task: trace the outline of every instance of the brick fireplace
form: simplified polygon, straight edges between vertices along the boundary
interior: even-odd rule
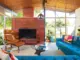
[[[44,20],[42,19],[35,18],[33,17],[34,13],[33,15],[34,11],[34,9],[32,8],[27,8],[23,10],[24,16],[23,18],[13,18],[12,21],[12,30],[16,30],[14,31],[19,32],[19,29],[23,29],[21,28],[28,29],[36,29],[36,39],[29,39],[25,38],[20,40],[22,40],[27,44],[34,44],[43,43],[44,41],[44,34],[45,36],[44,31],[44,27],[45,29],[44,24]]]

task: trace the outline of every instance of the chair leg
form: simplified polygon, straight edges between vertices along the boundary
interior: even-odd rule
[[[20,50],[18,46],[18,54]]]
[[[5,47],[5,50],[7,50],[7,44]]]

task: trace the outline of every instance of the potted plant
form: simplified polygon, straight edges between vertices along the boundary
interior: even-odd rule
[[[54,42],[53,36],[53,32],[49,30],[48,29],[48,33],[47,38],[48,38],[50,42]]]
[[[77,35],[80,36],[80,29],[78,29],[78,31]]]
[[[53,24],[46,22],[45,26],[46,24],[46,40],[49,42],[53,42],[54,41],[53,37],[55,34],[54,30],[55,30],[54,27],[55,29],[54,25],[55,24]],[[52,27],[53,29],[51,29]]]

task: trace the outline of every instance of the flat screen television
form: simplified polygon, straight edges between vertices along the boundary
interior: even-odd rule
[[[36,29],[19,29],[19,36],[20,40],[22,38],[34,38],[35,40],[36,36]]]

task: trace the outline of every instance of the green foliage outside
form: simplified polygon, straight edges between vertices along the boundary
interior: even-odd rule
[[[53,36],[54,40],[55,39],[55,35],[57,34],[54,34],[58,31],[55,32],[56,28],[60,33],[60,38],[62,34],[61,30],[63,30],[60,28],[64,28],[64,27],[69,25],[69,23],[67,24],[65,24],[64,19],[65,21],[65,17],[63,20],[59,18],[56,18],[56,26],[54,21],[50,22],[52,23],[47,22],[45,23],[46,29],[45,27],[46,31],[47,32],[45,32],[47,37]]]
[[[4,21],[4,17],[2,16],[0,16],[0,29],[4,28],[3,27]]]
[[[4,16],[0,16],[0,45],[3,45],[3,40],[2,35],[2,31],[4,23]]]
[[[45,23],[46,29],[46,36],[52,36],[53,35],[54,37],[55,33],[55,26],[53,24],[49,24],[48,22]]]
[[[38,16],[41,12],[41,10],[39,9],[35,9],[34,12],[34,17],[38,17]]]
[[[4,27],[4,16],[0,16],[0,45],[4,45],[3,44],[2,32]],[[11,18],[7,17],[5,22],[6,24],[6,28],[11,28],[12,24],[11,22],[12,22]]]
[[[3,42],[2,33],[0,33],[0,45],[3,45]]]
[[[23,17],[23,12],[21,11],[20,10],[17,14],[17,16],[18,18]]]
[[[12,26],[12,18],[6,18],[6,28],[11,28]]]
[[[53,21],[51,25],[51,23],[45,22],[45,28],[46,26],[45,31],[46,36],[50,41],[50,37],[53,37],[55,43],[56,40],[55,39],[55,26]]]
[[[60,21],[56,21],[56,27],[60,32],[60,38],[62,34],[61,33],[61,28],[66,26],[65,22],[64,24],[63,21],[59,20]]]

